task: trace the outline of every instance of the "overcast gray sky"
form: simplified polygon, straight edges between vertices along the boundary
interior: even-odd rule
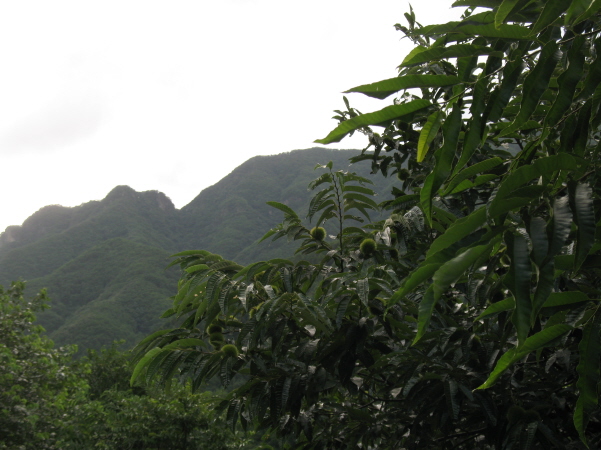
[[[103,198],[115,185],[126,184],[137,190],[161,190],[180,208],[192,200],[203,189],[215,183],[252,156],[273,154],[314,146],[313,140],[324,137],[335,125],[332,110],[344,108],[341,92],[354,86],[396,76],[396,67],[411,48],[411,43],[393,28],[395,23],[406,22],[402,14],[410,9],[407,0],[305,0],[301,2],[281,0],[177,0],[167,1],[101,0],[0,1],[0,162],[0,232],[10,225],[19,225],[39,208],[49,204],[72,206]],[[457,19],[463,8],[450,9],[451,0],[414,1],[417,18],[423,25]],[[384,107],[390,102],[371,100],[356,94],[349,96],[352,105],[365,112]],[[330,146],[334,148],[363,148],[366,142],[360,135]]]

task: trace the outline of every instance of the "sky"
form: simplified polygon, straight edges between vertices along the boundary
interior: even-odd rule
[[[396,68],[413,47],[393,25],[406,22],[402,14],[410,10],[407,0],[305,0],[301,2],[282,0],[162,0],[73,1],[21,0],[0,2],[0,175],[0,233],[9,225],[18,225],[46,204],[72,206],[104,198],[116,185],[128,185],[138,191],[157,190],[165,193],[179,209],[253,156],[274,154],[317,146],[312,141],[326,136],[338,123],[332,119],[334,109],[345,109],[341,93],[353,87],[397,76]],[[442,23],[459,18],[463,8],[450,8],[452,0],[428,0],[413,3],[418,21],[424,24]],[[381,101],[350,93],[350,105],[365,113],[390,105],[390,99]],[[363,135],[358,134],[328,148],[363,148],[367,144]]]

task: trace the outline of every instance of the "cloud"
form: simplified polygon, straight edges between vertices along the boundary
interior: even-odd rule
[[[87,99],[80,99],[51,106],[18,121],[4,133],[0,137],[0,154],[29,153],[47,153],[51,151],[59,150],[94,134],[98,129],[103,118],[103,108],[98,102]]]

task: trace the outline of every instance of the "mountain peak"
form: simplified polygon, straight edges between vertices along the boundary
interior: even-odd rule
[[[174,211],[175,207],[169,197],[163,193],[157,190],[152,190],[139,192],[126,185],[119,185],[112,189],[107,195],[103,201],[103,203],[111,203],[124,199],[137,201],[140,200],[147,202],[154,206],[156,206],[162,210],[168,212]]]

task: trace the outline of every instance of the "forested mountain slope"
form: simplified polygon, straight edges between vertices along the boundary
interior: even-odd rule
[[[252,158],[216,184],[204,190],[187,206],[178,211],[166,195],[157,191],[137,192],[127,186],[117,186],[102,201],[93,201],[71,208],[54,205],[44,207],[27,219],[22,226],[9,227],[0,236],[0,284],[6,285],[19,278],[28,281],[30,291],[46,287],[52,300],[52,308],[40,315],[40,321],[58,345],[75,343],[84,348],[98,348],[117,339],[125,339],[131,344],[160,325],[159,316],[169,305],[169,298],[176,290],[177,273],[175,269],[165,271],[171,254],[186,249],[205,249],[242,263],[254,260],[288,256],[289,247],[285,241],[255,243],[271,228],[282,220],[281,213],[267,205],[266,201],[279,201],[299,211],[305,210],[310,196],[306,185],[320,173],[313,170],[316,164],[325,164],[332,159],[335,169],[347,169],[349,158],[358,152],[315,148]],[[366,175],[370,171],[369,164],[355,164],[352,169]],[[390,181],[382,178],[376,191],[388,193]]]

